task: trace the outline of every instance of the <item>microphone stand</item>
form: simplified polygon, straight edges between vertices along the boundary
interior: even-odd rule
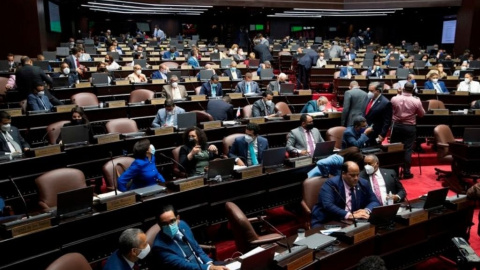
[[[15,188],[23,203],[24,209],[25,207],[25,213],[28,220],[30,217],[30,215],[28,213],[28,209],[27,204],[23,196],[15,182],[13,180],[10,174],[8,177],[8,179],[11,181]]]
[[[112,151],[109,151],[110,156],[110,160],[112,164],[112,180],[114,188],[115,196],[119,195],[117,193],[117,180],[115,176],[115,165],[113,159],[113,155]]]
[[[289,253],[292,253],[291,248],[291,247],[288,240],[287,239],[286,235],[284,234],[280,231],[274,226],[269,222],[262,217],[263,216],[258,216],[257,218],[268,225],[270,227],[279,234],[285,239],[287,248]]]
[[[356,219],[352,210],[346,202],[346,201],[342,196],[335,186],[327,182],[325,183],[327,184],[333,189],[336,194],[338,194],[341,199],[345,204],[345,205],[350,213],[351,213],[353,220],[354,227],[357,227],[357,223]]]
[[[163,157],[168,159],[174,163],[178,166],[187,174],[187,171],[183,165],[182,165],[174,159],[160,152],[159,154]],[[184,177],[187,178],[188,178],[188,176]]]
[[[45,147],[46,141],[47,140],[45,140],[47,135],[51,132],[55,131],[57,129],[53,128],[52,129],[46,132],[46,133],[42,138],[42,142]]]

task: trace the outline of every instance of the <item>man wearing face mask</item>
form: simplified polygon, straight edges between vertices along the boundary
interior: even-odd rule
[[[390,101],[382,94],[383,90],[383,83],[374,82],[369,85],[366,103],[365,112],[365,118],[367,122],[373,125],[373,132],[369,133],[369,138],[368,145],[371,146],[379,144],[384,140],[391,125],[392,111],[392,107]]]
[[[449,92],[444,83],[445,82],[439,81],[439,77],[438,73],[434,72],[433,71],[430,75],[429,77],[428,75],[429,80],[425,82],[424,87],[424,89],[432,89],[436,90],[437,93],[442,94],[448,94]]]
[[[175,60],[178,56],[179,58],[179,54],[176,50],[176,48],[175,46],[171,46],[169,50],[164,52],[163,55],[163,59],[166,60]]]
[[[326,63],[327,65],[327,60],[325,59],[325,55],[322,51],[320,54],[319,52],[319,57],[316,63],[316,67],[319,68],[325,67]]]
[[[230,64],[230,68],[225,70],[224,69],[224,74],[229,77],[230,80],[241,80],[242,78],[242,74],[240,70],[238,69],[237,68],[237,63],[234,61],[233,60]]]
[[[119,238],[119,247],[108,259],[103,269],[104,270],[131,270],[138,266],[138,260],[142,260],[150,253],[151,247],[147,242],[147,238],[145,234],[142,230],[135,228],[131,228],[122,232]]]
[[[259,131],[259,125],[254,123],[249,123],[246,127],[245,136],[236,138],[230,149],[228,154],[229,158],[235,158],[236,165],[245,166],[257,165],[262,163],[263,152],[268,148],[268,140],[263,137],[258,135]]]
[[[177,115],[180,114],[185,113],[184,109],[177,106],[175,106],[174,102],[171,98],[167,98],[164,104],[165,108],[163,108],[159,109],[152,123],[152,127],[156,128],[157,127],[173,126],[176,127],[177,125]]]
[[[367,77],[380,77],[385,76],[385,73],[383,69],[382,69],[379,61],[375,61],[374,64],[374,66],[368,69],[367,73]]]
[[[467,61],[463,61],[461,65],[460,69],[455,70],[452,76],[460,76],[460,72],[462,71],[466,71],[467,70],[469,65]]]
[[[165,181],[162,175],[158,172],[155,161],[155,148],[148,139],[144,139],[135,143],[133,149],[133,154],[135,159],[128,169],[118,177],[118,190],[123,192],[148,186],[156,185],[159,182],[165,183]]]
[[[212,75],[210,81],[203,83],[199,94],[201,95],[205,95],[210,98],[222,97],[223,96],[222,85],[223,84],[219,83],[219,79],[218,75]]]
[[[346,48],[344,54],[343,60],[349,60],[347,61],[354,60],[355,60],[356,56],[356,54],[350,52],[350,48]]]
[[[72,85],[79,81],[79,78],[77,73],[71,72],[71,71],[67,63],[65,62],[63,62],[60,66],[60,72],[52,74],[52,78],[59,78],[68,77],[68,81],[69,85]]]
[[[289,153],[294,156],[303,155],[303,156],[308,155],[313,156],[315,149],[316,143],[320,142],[324,142],[319,130],[314,127],[313,117],[307,114],[301,114],[300,120],[301,126],[290,131],[287,137],[287,141],[286,146]]]
[[[200,247],[187,223],[182,220],[172,205],[166,205],[161,207],[159,212],[156,216],[156,220],[161,229],[155,238],[151,253],[154,269],[208,270],[229,270],[224,266],[218,266],[214,265],[212,259],[209,258]]]
[[[143,73],[142,75],[142,70],[141,66],[137,64],[138,65],[134,65],[134,72],[129,75],[128,75],[127,79],[132,83],[145,83],[148,81],[145,75]]]
[[[80,64],[81,48],[80,48],[74,47],[76,48],[72,48],[71,52],[72,54],[66,57],[64,61],[67,63],[70,69],[70,72],[74,73],[78,73],[81,76],[83,76],[83,71],[84,73],[85,68],[84,66]]]
[[[28,112],[29,111],[50,111],[53,107],[53,106],[49,100],[45,95],[44,88],[45,87],[43,82],[37,82],[37,86],[34,89],[32,93],[28,95],[27,100],[28,107],[27,105]]]
[[[276,81],[272,81],[268,84],[267,89],[267,90],[274,91],[281,91],[281,85],[285,83],[288,83],[288,76],[284,73],[280,73],[278,76]]]
[[[460,82],[457,91],[467,91],[471,93],[480,93],[480,83],[476,81],[473,81],[473,74],[471,73],[466,73],[465,76],[464,81]]]
[[[373,127],[367,127],[367,123],[365,118],[361,116],[356,116],[353,121],[353,126],[348,127],[344,132],[342,140],[342,150],[352,146],[355,146],[359,148],[363,148],[366,147],[366,144],[369,139],[369,135],[373,132]]]
[[[349,61],[346,67],[341,67],[340,72],[339,78],[345,78],[350,79],[353,77],[351,76],[359,75],[354,67],[354,63],[353,61]]]
[[[402,90],[407,82],[408,82],[414,85],[414,91],[417,92],[418,92],[417,86],[414,74],[409,74],[406,80],[402,80],[398,81],[398,85],[400,90]]]
[[[180,85],[179,83],[179,79],[176,75],[172,75],[170,78],[170,84],[168,85],[164,85],[162,88],[162,94],[161,92],[162,97],[163,97],[175,100],[180,100],[185,98],[189,95],[188,94],[184,85]]]
[[[271,117],[276,116],[275,110],[275,106],[272,100],[273,100],[273,92],[269,90],[268,90],[262,93],[262,99],[260,99],[254,102],[252,106],[252,117]]]
[[[337,111],[331,104],[325,96],[321,96],[316,100],[312,100],[308,101],[302,109],[300,113],[309,113],[322,112],[326,112]]]
[[[252,73],[249,72],[245,74],[245,79],[238,83],[235,88],[235,93],[241,93],[245,95],[259,95],[261,94],[261,90],[257,82],[253,81],[253,77]]]
[[[168,80],[167,73],[171,71],[169,69],[165,64],[161,64],[159,67],[159,70],[152,73],[152,79],[161,79]]]
[[[20,134],[18,129],[11,125],[11,117],[8,113],[4,111],[0,111],[0,156],[7,155],[21,155],[23,151],[28,151],[30,147],[29,145],[23,138]]]
[[[360,172],[360,178],[369,180],[370,187],[376,196],[381,205],[387,205],[387,199],[393,199],[394,203],[402,202],[406,196],[406,192],[402,184],[398,179],[396,172],[394,170],[381,168],[379,166],[379,160],[377,156],[372,154],[365,156],[364,161],[364,170]],[[390,196],[391,193],[391,198],[386,198]]]

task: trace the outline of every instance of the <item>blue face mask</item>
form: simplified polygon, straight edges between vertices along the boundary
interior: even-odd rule
[[[366,129],[367,128],[363,127],[359,129],[359,133],[364,133]]]
[[[411,80],[411,83],[414,84],[417,82],[415,80]]]
[[[236,70],[236,67],[231,67],[231,70],[234,71]]]
[[[151,144],[150,146],[151,154],[153,157],[155,155],[155,151],[156,151],[155,147]]]
[[[172,238],[177,234],[179,230],[177,222],[173,222],[175,223],[169,225],[163,226],[161,228],[163,232],[167,235]]]
[[[217,84],[216,83],[212,83],[211,86],[213,88],[217,87]]]
[[[348,66],[348,70],[353,70],[353,67],[352,66]]]

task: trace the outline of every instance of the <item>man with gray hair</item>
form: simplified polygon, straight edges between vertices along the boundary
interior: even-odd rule
[[[338,45],[338,41],[333,41],[333,45],[331,47],[329,51],[330,59],[337,58],[341,58],[341,57],[343,54],[343,48]]]
[[[137,263],[139,259],[143,259],[149,254],[150,250],[150,246],[147,242],[146,234],[142,230],[135,228],[131,228],[126,230],[120,235],[119,242],[119,247],[109,258],[104,266],[103,270],[131,270],[138,266]]]
[[[280,73],[278,76],[276,81],[272,81],[268,84],[267,89],[267,90],[274,91],[280,91],[281,87],[281,84],[287,83],[288,77],[285,73]]]
[[[365,107],[365,101],[367,97],[367,93],[358,87],[360,86],[357,81],[352,81],[349,86],[349,90],[345,92],[344,97],[343,109],[342,114],[341,121],[341,125],[347,127],[351,126],[353,123],[353,119],[357,116],[363,116]]]

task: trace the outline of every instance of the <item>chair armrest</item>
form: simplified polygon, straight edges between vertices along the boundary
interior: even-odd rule
[[[250,223],[259,222],[263,222],[257,218],[259,217],[251,217],[253,218],[248,218],[248,220]],[[264,219],[267,217],[264,215],[260,217],[264,218],[262,219]]]
[[[309,208],[304,200],[301,201],[301,206],[304,213],[309,216],[311,213],[311,209]]]
[[[437,146],[446,147],[450,146],[447,144],[449,143],[438,143],[437,141]]]

